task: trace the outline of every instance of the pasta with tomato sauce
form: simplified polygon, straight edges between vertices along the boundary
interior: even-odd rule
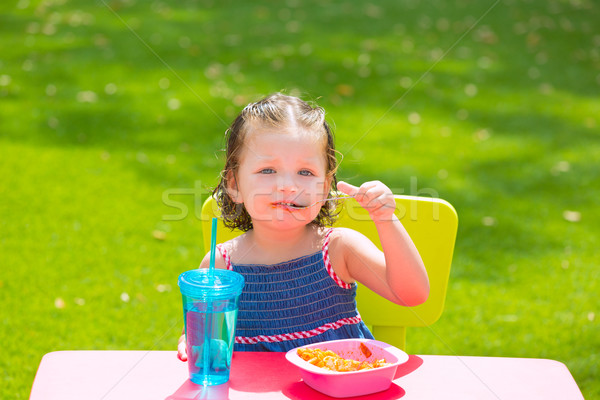
[[[349,359],[342,358],[331,350],[322,350],[317,348],[313,349],[307,348],[301,348],[297,350],[298,356],[311,364],[324,369],[339,372],[350,372],[378,368],[390,365],[385,359],[376,360],[372,362]],[[368,358],[371,354],[370,350],[365,345],[361,343],[360,349],[364,356]]]

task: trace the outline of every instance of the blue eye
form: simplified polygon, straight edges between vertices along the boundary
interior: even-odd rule
[[[303,170],[299,171],[299,174],[303,176],[313,176],[313,173],[311,171],[307,170]]]
[[[264,174],[271,174],[275,173],[275,170],[271,168],[265,168],[261,170],[260,169],[259,173]]]

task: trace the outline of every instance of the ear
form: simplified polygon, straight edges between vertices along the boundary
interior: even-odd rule
[[[227,192],[233,202],[238,203],[242,203],[241,194],[238,189],[238,187],[235,174],[232,170],[228,170],[226,174],[226,186]]]

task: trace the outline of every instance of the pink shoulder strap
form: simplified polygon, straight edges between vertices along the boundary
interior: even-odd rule
[[[329,256],[329,247],[330,236],[333,231],[333,228],[330,228],[325,235],[322,252],[325,266],[327,271],[329,275],[336,283],[339,286],[346,289],[350,289],[352,286],[340,279],[333,269]]]
[[[217,249],[221,254],[222,255],[226,265],[226,269],[231,270],[232,270],[232,266],[231,262],[230,257],[225,247],[220,244],[219,243],[216,247]]]

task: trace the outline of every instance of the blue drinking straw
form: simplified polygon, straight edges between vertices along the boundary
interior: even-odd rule
[[[211,354],[210,345],[212,326],[212,303],[209,296],[207,307],[205,326],[203,365],[203,371],[206,381],[210,372]],[[217,218],[213,218],[212,221],[211,237],[210,260],[208,278],[209,276],[209,284],[214,284],[215,255],[216,251],[217,221]]]
[[[217,218],[212,218],[211,241],[210,254],[209,277],[211,283],[214,278],[215,260],[216,246],[217,226]]]

